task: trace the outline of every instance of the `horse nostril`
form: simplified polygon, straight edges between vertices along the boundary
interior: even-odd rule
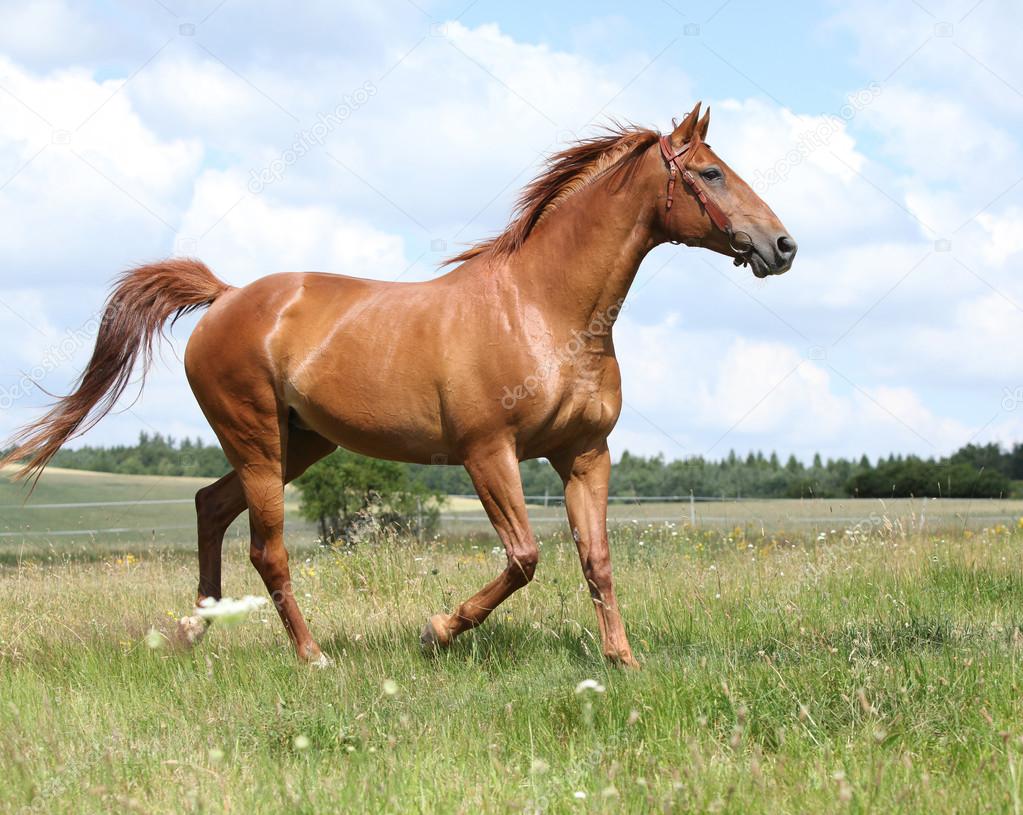
[[[789,257],[795,254],[797,247],[796,243],[789,235],[781,235],[777,240],[777,247],[780,254],[784,257]]]

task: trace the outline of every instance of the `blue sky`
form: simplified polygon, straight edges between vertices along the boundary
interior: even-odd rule
[[[1023,439],[1023,358],[1022,354],[1023,155],[1018,136],[1023,115],[1023,58],[1015,42],[1023,10],[1008,0],[904,0],[767,4],[750,2],[518,3],[387,0],[375,4],[156,0],[86,3],[0,2],[0,242],[0,435],[35,417],[50,392],[63,393],[86,361],[107,282],[122,268],[175,253],[200,255],[227,281],[240,285],[277,270],[316,269],[388,279],[429,279],[447,250],[502,228],[518,191],[549,152],[611,116],[663,129],[700,99],[714,108],[709,141],[777,211],[802,247],[794,269],[783,277],[759,282],[721,257],[663,246],[646,259],[616,332],[626,403],[612,449],[677,456],[757,449],[809,455],[943,454],[968,441],[1009,443]],[[180,324],[140,398],[78,442],[128,442],[143,430],[212,437],[185,384],[179,361],[190,325]],[[341,110],[344,117],[313,143],[307,135],[320,117]],[[300,158],[288,152],[298,141],[310,147]]]

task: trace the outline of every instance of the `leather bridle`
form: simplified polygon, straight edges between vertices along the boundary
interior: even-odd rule
[[[734,230],[730,219],[707,191],[692,171],[688,169],[688,165],[703,142],[699,135],[694,133],[691,139],[675,152],[667,135],[661,135],[659,139],[660,151],[669,171],[665,215],[666,221],[673,204],[675,183],[678,175],[703,207],[713,224],[727,236],[729,246],[736,255],[737,262],[747,263],[753,251],[753,241],[748,233]]]

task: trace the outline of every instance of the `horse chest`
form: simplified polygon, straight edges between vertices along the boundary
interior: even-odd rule
[[[620,375],[617,363],[613,356],[594,356],[580,359],[564,369],[550,405],[553,429],[575,433],[581,430],[598,435],[607,435],[617,422],[621,407]]]

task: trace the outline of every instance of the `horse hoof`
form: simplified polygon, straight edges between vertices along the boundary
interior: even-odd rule
[[[624,669],[635,670],[641,670],[641,665],[631,654],[623,655],[619,655],[617,654],[608,656],[609,661],[616,667]]]
[[[177,634],[181,643],[187,646],[193,646],[200,642],[205,634],[207,627],[207,622],[197,615],[181,617],[178,623]]]
[[[321,652],[316,656],[306,660],[309,667],[317,669],[324,669],[332,667],[335,661],[325,654]]]
[[[428,653],[433,653],[448,646],[451,640],[444,615],[436,614],[427,621],[420,638],[420,644],[423,650]]]

